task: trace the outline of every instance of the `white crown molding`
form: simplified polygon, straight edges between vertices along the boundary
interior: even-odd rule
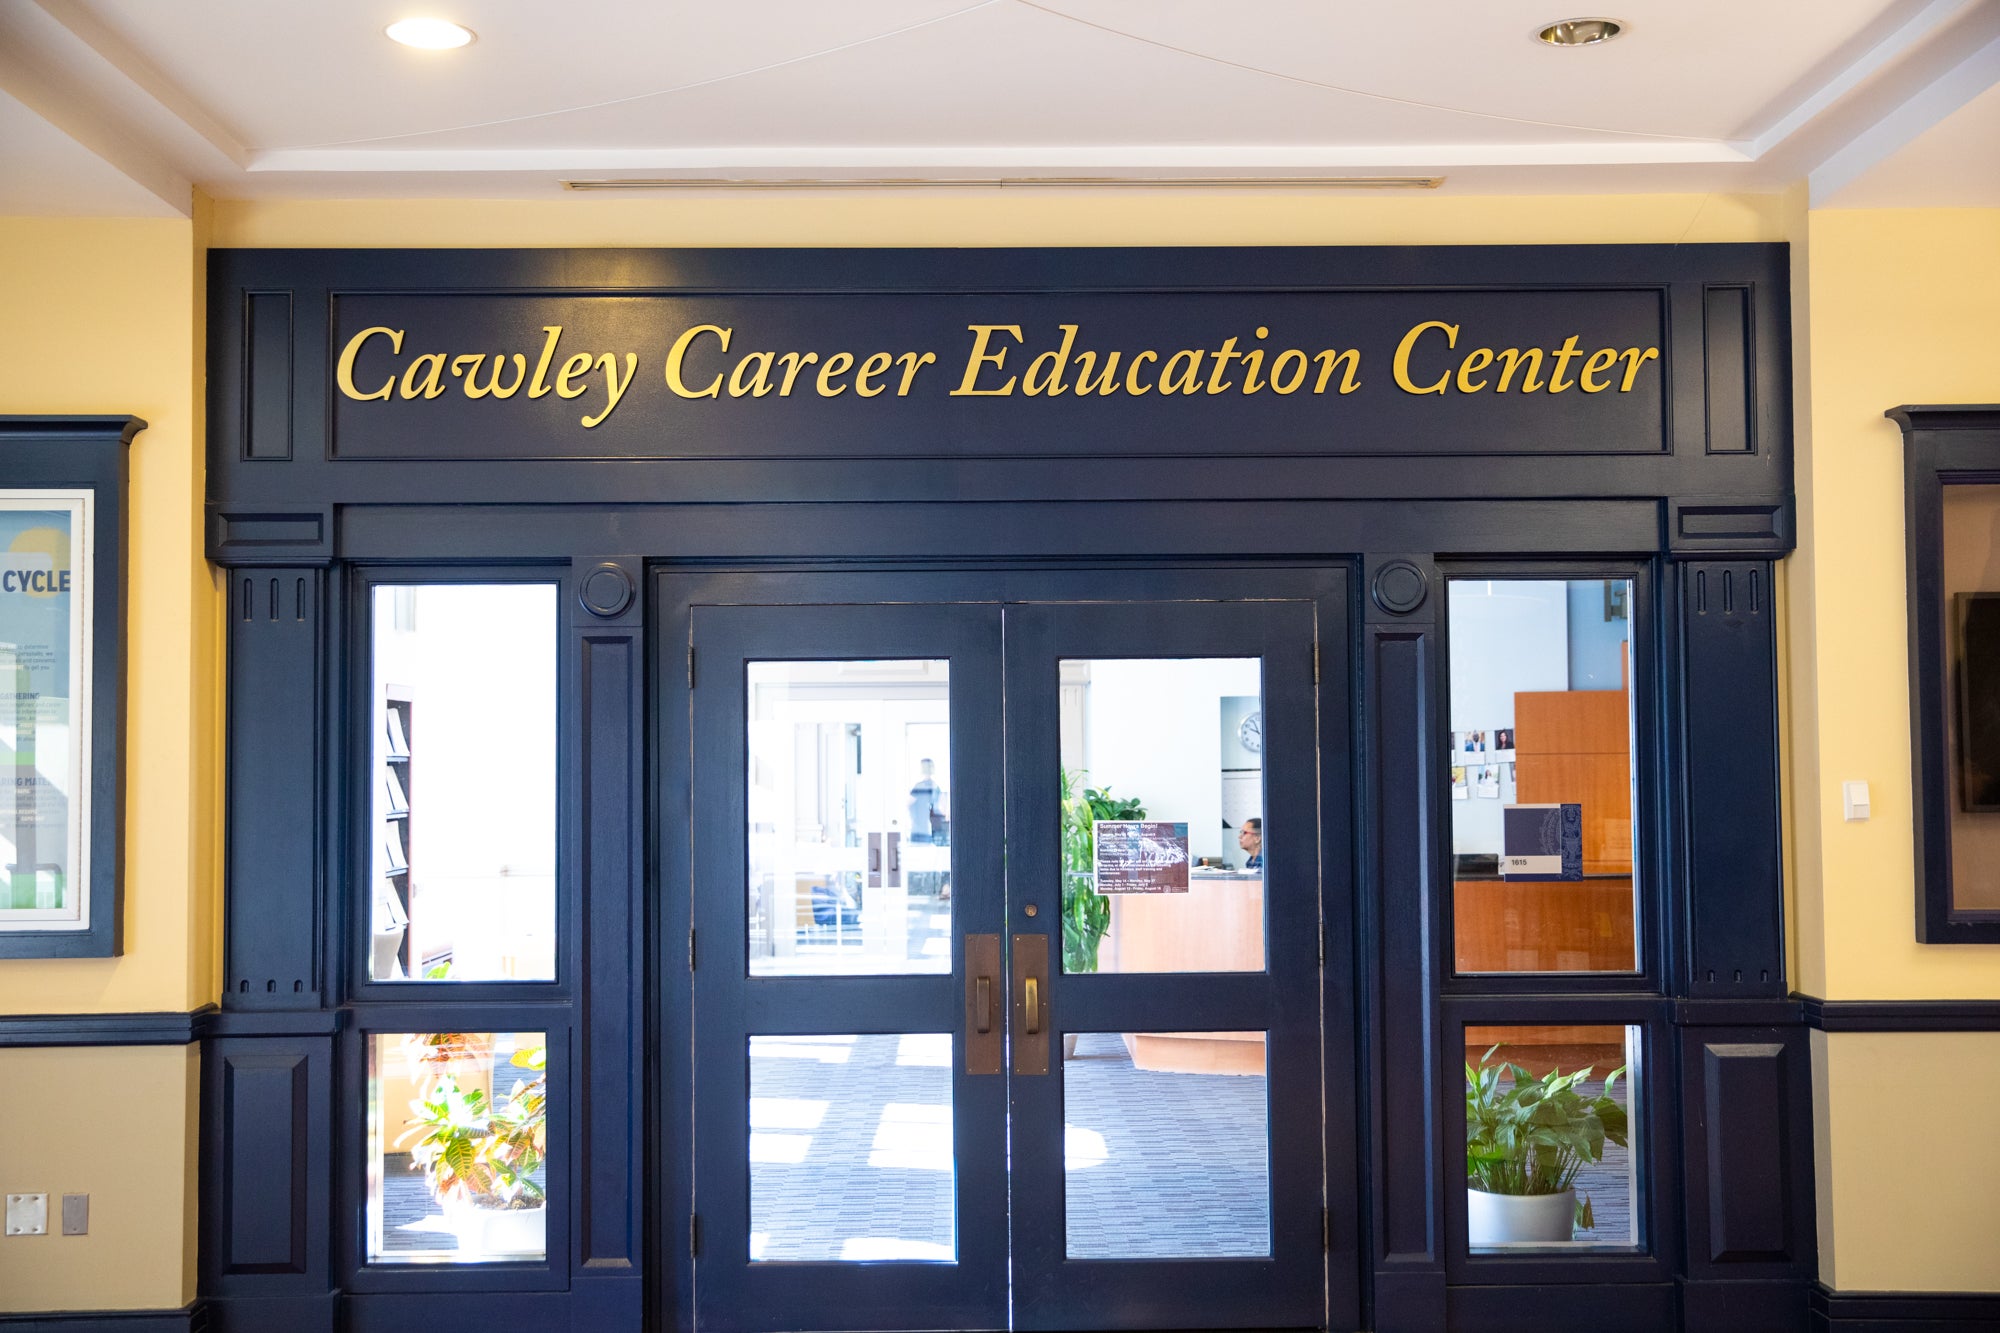
[[[1846,186],[2000,82],[2000,35],[1970,53],[1963,61],[1901,103],[1817,166],[1809,175],[1810,207],[1828,206]]]
[[[0,5],[0,87],[24,106],[181,215],[192,215],[193,183],[190,175],[165,159],[152,144],[133,132],[128,120],[85,93],[68,73],[66,58],[48,48],[47,16],[31,5]]]
[[[245,167],[251,154],[245,144],[184,89],[170,79],[153,62],[110,29],[78,0],[33,0],[36,6],[97,58],[95,62],[77,60],[78,73],[91,72],[100,91],[128,109],[146,133],[164,145],[195,174],[219,168],[224,161]]]
[[[1607,142],[1467,145],[1258,147],[1045,145],[961,147],[898,146],[813,148],[499,149],[326,148],[275,150],[251,155],[250,173],[560,173],[623,172],[760,175],[859,175],[936,174],[941,176],[1046,174],[1205,175],[1294,173],[1348,174],[1408,169],[1432,172],[1472,167],[1615,166],[1666,164],[1744,164],[1751,160],[1739,145],[1711,141],[1639,140]]]

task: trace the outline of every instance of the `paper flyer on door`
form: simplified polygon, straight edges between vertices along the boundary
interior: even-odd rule
[[[1187,893],[1190,865],[1188,823],[1182,822],[1148,821],[1097,821],[1094,825],[1094,875],[1098,893]]]

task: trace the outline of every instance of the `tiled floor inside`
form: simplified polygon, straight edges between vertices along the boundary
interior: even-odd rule
[[[950,1036],[946,1034],[761,1038],[752,1042],[752,1255],[765,1260],[948,1259],[954,1254]],[[1136,1070],[1117,1034],[1081,1034],[1075,1058],[1065,1063],[1068,1253],[1074,1257],[1213,1257],[1269,1254],[1265,1079],[1260,1076],[1178,1075]]]

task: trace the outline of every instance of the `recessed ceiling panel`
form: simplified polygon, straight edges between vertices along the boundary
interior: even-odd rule
[[[384,25],[424,9],[408,0],[276,5],[266,0],[87,0],[90,8],[255,150],[328,146],[640,148],[782,143],[875,147],[926,144],[1436,145],[1573,141],[1598,134],[1727,140],[1781,92],[1882,16],[1917,0],[1825,0],[1784,8],[1784,23],[1746,23],[1743,0],[1621,0],[1612,7],[1631,27],[1620,40],[1587,50],[1554,50],[1532,38],[1539,26],[1570,14],[1539,0],[1401,0],[1389,5],[1316,0],[840,0],[768,0],[728,4],[655,4],[616,0],[461,0],[448,15],[479,33],[473,46],[450,52],[413,51],[386,40]]]
[[[1563,0],[1398,0],[1392,4],[1272,2],[1218,5],[1207,0],[1017,0],[1142,40],[1380,97],[1513,120],[1525,131],[1541,126],[1571,126],[1682,138],[1730,139],[1765,127],[1752,123],[1781,91],[1806,76],[1872,24],[1921,9],[1921,0],[1813,0],[1812,4],[1764,5],[1743,0],[1615,0],[1576,7]],[[1548,22],[1587,14],[1625,21],[1625,33],[1611,42],[1580,49],[1555,49],[1535,37]]]
[[[88,7],[251,148],[265,150],[385,140],[495,122],[526,124],[547,113],[604,104],[824,52],[962,10],[974,0],[763,0],[739,4],[635,3],[623,0],[462,0],[449,6],[449,17],[475,30],[477,41],[459,50],[432,52],[400,47],[382,34],[387,24],[415,13],[446,13],[419,0],[342,0],[338,3],[273,3],[269,0],[89,0]],[[653,118],[636,114],[626,125],[630,134],[651,135]]]
[[[1139,147],[1368,145],[1407,148],[1441,144],[1550,143],[1622,137],[1443,110],[1407,101],[1363,96],[1241,68],[1080,25],[1013,0],[1000,0],[952,18],[813,59],[641,100],[409,139],[406,147],[427,148],[768,145],[819,149],[923,146],[1101,148]]]

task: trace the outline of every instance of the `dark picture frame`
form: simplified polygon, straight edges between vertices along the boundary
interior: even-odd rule
[[[123,899],[122,846],[128,464],[128,444],[147,423],[132,416],[0,416],[0,495],[23,500],[47,492],[53,509],[82,496],[88,500],[78,511],[89,516],[88,561],[78,559],[70,572],[77,585],[71,606],[83,608],[82,635],[89,648],[81,699],[73,702],[72,733],[84,737],[84,750],[73,770],[83,775],[80,836],[73,840],[85,870],[73,885],[81,905],[76,922],[11,924],[0,930],[0,958],[78,958],[115,956],[122,952]]]
[[[1954,682],[1958,808],[1965,813],[2000,812],[2000,592],[1961,592],[1951,594],[1952,678]]]
[[[1905,518],[1913,793],[1916,940],[1929,944],[2000,944],[2000,910],[1960,908],[1953,882],[1953,820],[1959,804],[1955,785],[1970,799],[1975,794],[1969,765],[1976,746],[1966,731],[1965,672],[1958,670],[1962,642],[1953,620],[1959,605],[1945,591],[1944,500],[1947,486],[2000,483],[2000,405],[1904,405],[1885,413],[1902,428],[1905,446]],[[1975,813],[2000,807],[1969,804],[1964,810]],[[1958,741],[1960,767],[1954,769],[1953,740]]]

